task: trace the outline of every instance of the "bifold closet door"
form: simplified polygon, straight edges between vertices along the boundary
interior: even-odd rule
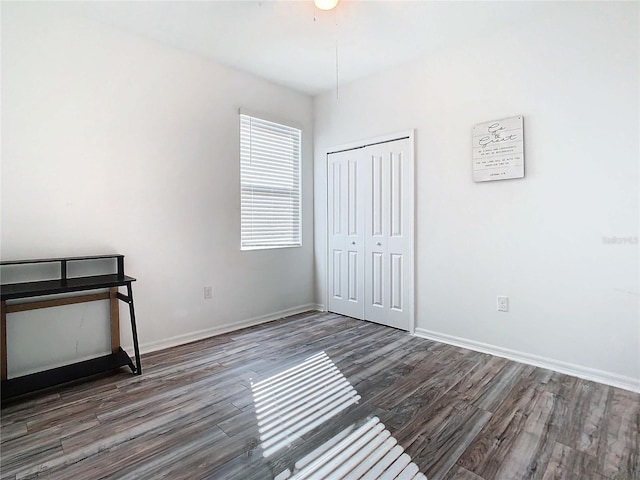
[[[328,214],[329,246],[328,257],[329,277],[328,310],[363,320],[364,309],[364,216],[362,192],[366,174],[361,150],[351,150],[329,155],[328,162]]]
[[[410,311],[412,284],[411,258],[412,212],[411,204],[413,200],[411,185],[413,179],[409,138],[372,146],[365,148],[367,180],[364,186],[365,231],[364,273],[365,277],[364,319],[405,330],[410,330]]]
[[[410,312],[412,284],[411,260],[412,210],[412,160],[410,139],[403,139],[328,155],[328,289],[328,310],[406,330],[410,329]]]

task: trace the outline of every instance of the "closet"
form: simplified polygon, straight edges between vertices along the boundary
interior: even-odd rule
[[[408,137],[328,154],[327,188],[328,202],[328,310],[356,318],[370,321],[409,331],[413,328],[413,165],[412,139]]]

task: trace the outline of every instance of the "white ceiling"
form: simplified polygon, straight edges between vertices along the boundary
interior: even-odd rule
[[[479,36],[541,17],[549,4],[545,2],[488,2],[382,1],[342,0],[335,10],[327,12],[316,9],[312,0],[281,0],[237,1],[140,1],[70,2],[63,5],[72,12],[160,42],[164,44],[191,52],[311,95],[335,89],[337,79],[343,84],[390,66],[449,47],[461,45]]]

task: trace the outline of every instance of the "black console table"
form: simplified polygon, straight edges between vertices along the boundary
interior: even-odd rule
[[[52,280],[42,280],[0,285],[1,307],[0,355],[1,397],[3,401],[15,397],[60,384],[127,366],[137,375],[142,374],[131,283],[137,279],[124,275],[124,254],[7,261],[1,261],[0,266],[35,264],[42,263],[59,264],[60,272],[59,278]],[[110,300],[111,353],[100,357],[11,379],[7,378],[7,341],[6,328],[7,314],[44,308],[95,301]],[[114,259],[116,264],[115,273],[77,277],[67,277],[67,265],[72,262],[83,262]],[[135,366],[129,356],[120,345],[119,307],[118,300],[123,301],[129,305],[131,325],[135,355]],[[52,295],[98,290],[109,289],[105,292],[26,302],[5,302]],[[120,294],[117,287],[126,287],[127,295]]]

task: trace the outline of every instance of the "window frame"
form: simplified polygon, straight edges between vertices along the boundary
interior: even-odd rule
[[[302,211],[302,156],[303,134],[302,128],[293,122],[286,122],[263,115],[250,112],[244,109],[239,109],[240,185],[240,251],[245,251],[290,248],[295,248],[303,246]],[[272,195],[273,198],[285,199],[294,196],[297,192],[297,199],[293,202],[297,204],[297,213],[294,205],[290,209],[295,213],[288,218],[291,223],[293,234],[287,240],[274,241],[270,243],[263,237],[251,242],[251,236],[245,232],[246,222],[243,218],[246,213],[245,209],[250,207],[245,201],[245,191],[248,183],[253,191],[261,191],[267,195],[269,191],[273,192],[278,187],[247,181],[245,177],[252,177],[251,172],[245,169],[246,155],[246,150],[243,145],[249,143],[249,156],[253,159],[251,150],[254,145],[251,136],[245,138],[246,129],[242,124],[248,120],[250,132],[252,127],[251,122],[255,121],[262,128],[273,125],[275,130],[279,129],[288,130],[290,134],[296,133],[297,139],[297,146],[292,149],[297,154],[297,158],[292,158],[291,163],[295,169],[291,175],[291,180],[297,184],[288,189],[284,187],[281,195]],[[273,177],[269,177],[272,182],[277,180]],[[281,228],[279,232],[284,232],[286,228]],[[285,163],[285,170],[289,164]],[[287,213],[285,207],[282,212]],[[274,229],[273,232],[277,233],[279,231]]]

